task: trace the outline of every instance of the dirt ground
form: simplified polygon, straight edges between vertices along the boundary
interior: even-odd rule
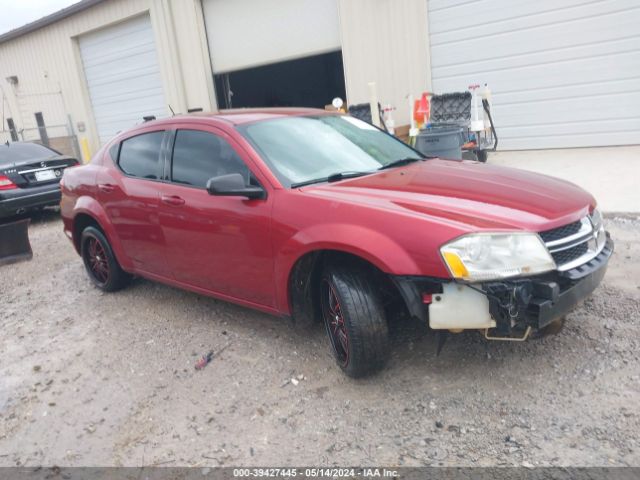
[[[607,224],[617,244],[604,284],[568,317],[566,327],[557,335],[525,343],[487,342],[477,333],[454,335],[437,358],[435,337],[408,322],[393,329],[393,355],[386,371],[358,382],[344,376],[334,364],[322,328],[304,339],[294,333],[288,321],[144,280],[136,280],[126,291],[104,295],[90,285],[80,260],[62,232],[58,215],[51,214],[35,219],[30,231],[34,260],[0,268],[0,465],[128,466],[427,465],[486,466],[491,465],[640,466],[640,220],[608,219]],[[196,358],[211,349],[218,353],[204,370],[194,370]]]

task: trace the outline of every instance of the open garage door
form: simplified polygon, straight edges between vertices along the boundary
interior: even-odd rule
[[[94,116],[97,126],[100,142],[104,143],[120,131],[141,122],[143,116],[151,115],[160,116],[166,115],[166,106],[151,23],[149,16],[145,15],[104,29],[84,35],[79,38],[80,51]]]
[[[502,149],[529,149],[637,144],[640,130],[640,38],[640,4],[635,0],[590,1],[578,0],[480,0],[470,5],[464,0],[428,0],[433,90],[437,93],[466,90],[471,83],[488,83],[493,93],[494,115]]]
[[[322,107],[330,102],[336,96],[345,97],[344,74],[342,60],[337,0],[203,0],[203,10],[219,108],[279,106],[301,106]]]

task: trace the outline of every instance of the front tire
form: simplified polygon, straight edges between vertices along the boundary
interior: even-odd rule
[[[89,226],[83,230],[81,240],[81,255],[87,272],[93,284],[101,290],[108,292],[116,291],[127,285],[130,279],[130,275],[122,270],[107,239],[101,231],[95,227]]]
[[[369,273],[364,268],[327,266],[320,282],[320,301],[324,323],[336,361],[342,370],[351,377],[362,377],[380,370],[386,363],[389,351],[388,326],[382,306]]]

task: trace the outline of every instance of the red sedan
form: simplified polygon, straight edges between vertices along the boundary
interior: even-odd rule
[[[571,183],[533,173],[466,161],[426,158],[392,136],[350,116],[309,109],[263,109],[183,116],[146,122],[117,136],[101,149],[88,165],[66,170],[62,181],[64,230],[83,259],[90,278],[97,287],[110,292],[124,287],[132,274],[290,318],[303,327],[323,320],[338,364],[350,376],[363,376],[380,368],[389,354],[387,318],[394,307],[442,332],[471,329],[482,331],[488,339],[522,339],[562,317],[580,300],[591,293],[603,278],[613,246],[591,195]]]

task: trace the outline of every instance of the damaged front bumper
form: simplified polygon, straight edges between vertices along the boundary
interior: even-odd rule
[[[472,284],[465,284],[447,280],[418,277],[392,277],[402,296],[411,316],[428,323],[433,329],[458,331],[462,329],[489,329],[501,336],[517,335],[529,328],[536,330],[543,328],[569,312],[579,303],[593,292],[603,279],[610,258],[614,249],[613,241],[608,236],[605,246],[597,256],[582,265],[567,271],[556,271],[538,276]]]

